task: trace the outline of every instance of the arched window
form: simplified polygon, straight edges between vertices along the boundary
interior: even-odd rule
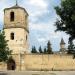
[[[27,34],[26,36],[26,41],[27,39]]]
[[[14,40],[14,33],[11,33],[10,36],[11,40]]]
[[[14,21],[14,12],[11,12],[10,15],[10,21]]]

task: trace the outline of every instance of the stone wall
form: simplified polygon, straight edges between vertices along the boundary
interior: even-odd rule
[[[62,71],[63,70],[75,70],[75,58],[74,60],[72,55],[62,54],[63,55],[59,54],[48,55],[46,54],[26,54],[22,55],[16,54],[14,55],[12,55],[14,60],[15,60],[16,64],[16,69],[17,71],[22,70],[26,71],[24,70],[30,71],[28,70],[34,71],[38,71],[42,70],[43,71],[58,70]],[[7,65],[2,63],[0,65],[0,70],[4,70],[7,69]]]
[[[50,55],[44,55],[40,54],[42,55],[36,54],[26,54],[24,57],[24,63],[23,67],[25,64],[25,69],[28,70],[75,70],[75,58],[74,60],[72,55],[66,55],[68,54],[62,55],[58,54]]]
[[[13,54],[19,53],[18,54],[22,51],[29,52],[27,51],[29,48],[28,41],[30,40],[26,39],[26,36],[28,36],[28,34],[24,29],[20,28],[12,28],[10,29],[4,29],[5,32],[6,40],[8,40],[8,45],[10,50],[12,50]],[[10,38],[12,31],[14,34],[14,40],[11,40],[11,36]]]

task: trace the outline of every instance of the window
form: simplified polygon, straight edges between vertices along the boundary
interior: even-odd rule
[[[10,15],[10,21],[14,21],[14,12],[11,12]]]
[[[27,26],[27,15],[25,15],[25,22]]]
[[[27,39],[27,34],[26,36],[26,41]]]
[[[14,41],[14,33],[11,33],[10,37],[12,41],[13,39]]]

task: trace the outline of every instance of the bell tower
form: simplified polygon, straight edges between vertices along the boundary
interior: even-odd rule
[[[62,37],[60,44],[60,52],[62,53],[66,53],[65,43]]]
[[[6,37],[6,38],[8,41],[8,45],[11,51],[12,49],[13,53],[18,53],[19,51],[28,52],[29,48],[28,41],[29,32],[28,25],[28,14],[26,10],[22,7],[20,7],[16,2],[16,5],[9,8],[5,8],[4,11],[4,29]]]

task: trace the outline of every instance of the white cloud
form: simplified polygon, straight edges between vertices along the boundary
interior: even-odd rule
[[[49,12],[47,9],[42,10],[44,9],[37,9],[33,14],[31,11],[30,16],[35,17],[41,16],[43,14]]]
[[[54,31],[56,28],[54,25],[54,20],[52,21],[50,21],[46,23],[42,22],[44,23],[34,23],[30,22],[29,25],[30,29],[33,30],[43,31],[54,32]]]
[[[33,20],[36,21],[38,17],[39,16],[40,16],[45,13],[50,12],[47,10],[48,6],[47,2],[44,0],[27,0],[27,6],[29,7],[27,7],[29,15],[30,20],[33,21]]]
[[[33,30],[44,31],[49,29],[51,27],[49,25],[43,24],[39,23],[41,24],[32,24],[34,23],[30,24],[30,29]]]
[[[43,38],[40,38],[36,39],[39,41],[37,42],[46,42],[47,39],[46,39],[42,37]]]
[[[35,9],[35,11],[31,11],[29,12],[30,16],[29,17],[29,21],[34,22],[38,21],[39,20],[38,17],[43,16],[45,15],[42,15],[49,12],[50,11],[46,9],[42,10],[44,9],[39,10],[41,9]]]
[[[60,38],[61,34],[62,33],[56,32],[58,33],[54,32],[51,32],[50,35],[51,35],[50,38],[55,39]]]
[[[47,6],[46,2],[43,0],[38,1],[40,0],[29,0],[29,3],[34,6],[41,8],[46,8]]]

